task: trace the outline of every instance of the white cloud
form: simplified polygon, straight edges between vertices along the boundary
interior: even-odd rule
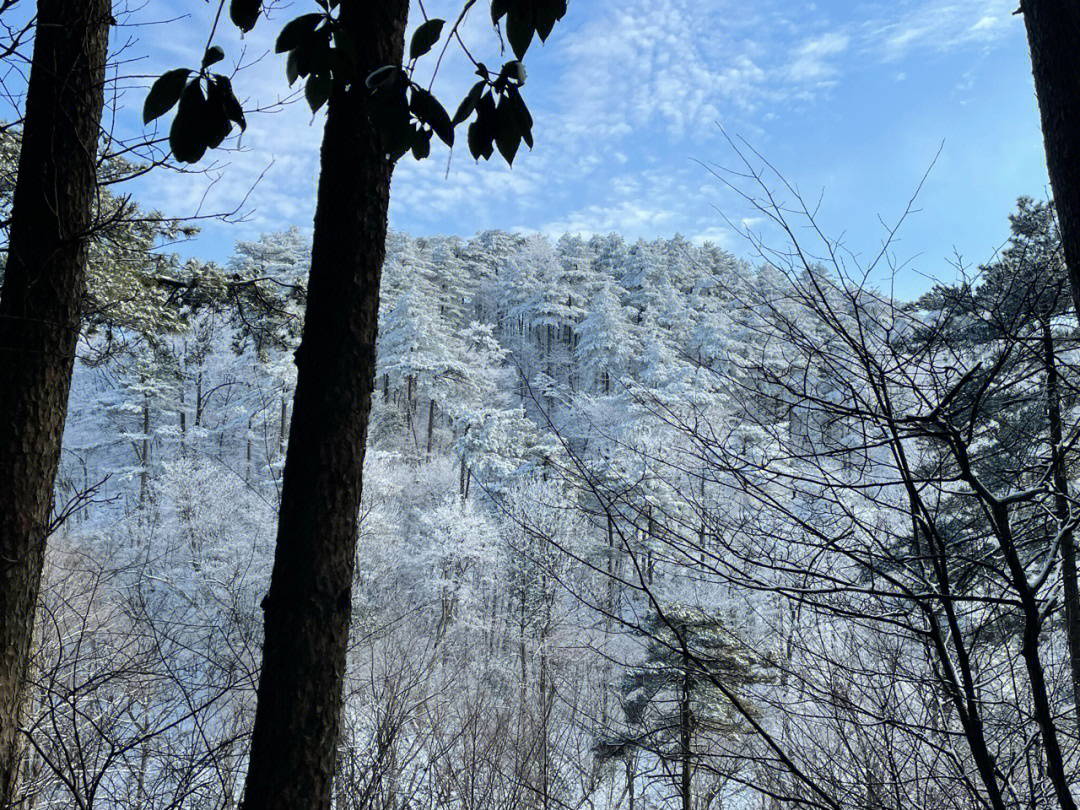
[[[848,35],[838,32],[828,32],[805,40],[794,50],[793,59],[788,68],[789,75],[795,82],[817,82],[837,76],[840,71],[833,58],[847,50],[850,40]]]
[[[946,51],[973,44],[988,43],[1004,35],[1012,23],[1020,24],[1012,14],[1017,4],[1016,0],[927,0],[909,7],[898,15],[883,15],[867,23],[867,39],[870,47],[888,62],[902,59],[914,50],[923,48],[939,51]],[[891,3],[888,7],[890,13],[894,7]]]

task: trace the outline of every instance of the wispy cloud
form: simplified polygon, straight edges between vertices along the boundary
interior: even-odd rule
[[[838,32],[827,32],[818,36],[806,39],[795,49],[792,60],[788,68],[788,73],[793,81],[818,83],[837,76],[840,71],[835,58],[847,50],[851,39],[848,35]]]
[[[715,155],[720,144],[715,122],[761,143],[796,117],[840,103],[846,88],[883,65],[891,88],[904,78],[918,76],[925,53],[980,52],[1003,43],[1021,22],[1011,14],[1016,0],[864,0],[856,5],[838,0],[764,0],[751,4],[729,0],[576,0],[546,46],[531,49],[525,95],[535,118],[536,150],[520,152],[512,170],[497,159],[476,164],[461,145],[447,164],[447,151],[437,147],[431,159],[419,164],[406,156],[395,172],[391,208],[393,227],[416,232],[449,231],[467,235],[481,228],[517,226],[523,230],[595,233],[617,230],[632,238],[682,231],[698,241],[733,238],[710,207],[719,197],[688,158]],[[313,118],[303,101],[250,117],[243,151],[222,154],[221,181],[209,187],[207,177],[154,172],[134,190],[139,200],[175,214],[231,210],[260,176],[264,176],[246,202],[252,218],[239,226],[207,223],[201,249],[220,256],[234,241],[293,224],[309,227],[313,214],[323,116]],[[268,55],[234,79],[249,108],[269,106],[288,94],[282,58],[272,54],[273,39],[283,22],[307,9],[308,0],[298,0],[240,41],[227,25],[219,36],[231,63],[243,45],[248,56]],[[210,21],[195,11],[190,18],[139,30],[141,52],[149,54],[137,72],[149,74],[196,61]],[[452,47],[436,81],[435,91],[451,106],[475,78],[463,55]],[[469,17],[466,37],[480,58],[492,66],[504,60],[481,3]],[[426,0],[429,16],[448,16],[460,7],[460,0]],[[984,68],[967,61],[948,77],[950,87]],[[141,103],[148,79],[125,100],[134,112]],[[150,0],[150,14],[168,7]],[[414,7],[412,25],[421,18]]]
[[[1019,25],[1018,18],[1012,15],[1017,5],[1016,0],[931,0],[927,2],[900,4],[899,9],[893,5],[879,17],[868,22],[866,28],[868,45],[877,51],[883,59],[890,61],[901,60],[913,51],[920,49],[946,51],[975,44],[989,44],[1005,34],[1011,25]]]

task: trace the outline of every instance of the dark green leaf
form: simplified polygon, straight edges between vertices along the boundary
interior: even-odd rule
[[[305,87],[305,96],[313,113],[317,112],[320,107],[326,102],[329,97],[332,83],[331,76],[327,73],[314,73],[308,80]]]
[[[531,4],[519,4],[507,14],[506,34],[516,58],[522,60],[534,36],[534,25]]]
[[[288,83],[290,87],[294,84],[299,75],[299,53],[296,49],[289,53],[287,60],[286,70]]]
[[[475,84],[460,104],[452,120],[452,125],[455,126],[467,120],[472,114],[486,86],[486,81],[480,81]]]
[[[330,40],[331,34],[328,27],[314,32],[301,41],[299,45],[290,52],[290,57],[295,55],[295,66],[297,73],[300,77],[306,77],[315,73],[330,73]]]
[[[514,110],[513,105],[509,98],[504,96],[500,101],[496,113],[496,122],[495,143],[501,155],[506,159],[507,163],[511,165],[521,142],[522,136]]]
[[[177,112],[170,130],[170,144],[174,157],[179,161],[185,163],[194,163],[201,159],[206,150],[207,142],[206,101],[200,81],[192,81],[185,87],[180,99]]]
[[[215,45],[207,49],[202,61],[202,66],[204,69],[224,59],[225,54],[221,47]]]
[[[240,128],[242,132],[246,130],[246,120],[241,106],[232,88],[230,78],[223,76],[214,77],[221,82],[224,94],[224,106],[226,114],[229,120],[237,124]]]
[[[414,60],[430,51],[441,35],[445,20],[434,18],[426,21],[417,28],[413,35],[410,45],[409,60]]]
[[[415,159],[422,160],[430,155],[431,141],[431,132],[421,132],[415,139],[412,145],[412,152]]]
[[[221,81],[226,78],[216,74],[210,80],[207,87],[204,123],[205,138],[208,148],[216,148],[221,144],[231,131],[232,125],[227,109],[226,97],[227,93],[225,86]],[[231,93],[231,87],[228,92]]]
[[[180,98],[190,73],[190,69],[183,68],[168,71],[158,78],[152,86],[145,101],[143,113],[145,124],[162,115],[173,107]]]
[[[507,96],[506,103],[510,104],[510,108],[513,112],[520,132],[527,145],[532,149],[534,144],[531,132],[533,124],[533,120],[519,92],[515,89],[511,89]]]
[[[453,147],[454,129],[449,116],[439,101],[429,92],[423,88],[414,85],[411,95],[410,108],[415,116],[430,127],[446,145]]]
[[[394,139],[389,143],[387,151],[387,157],[391,162],[395,162],[411,149],[415,143],[417,138],[421,137],[421,133],[413,127],[409,126],[396,133]]]
[[[510,0],[492,0],[491,5],[491,17],[493,25],[497,25],[499,21],[507,12],[510,6]]]
[[[496,108],[492,94],[489,92],[483,95],[476,108],[476,118],[468,128],[468,143],[471,154],[478,160],[481,156],[489,160],[495,150],[493,142],[496,132]]]
[[[311,13],[303,15],[292,20],[283,27],[275,43],[275,52],[280,53],[290,51],[299,46],[315,29],[322,20],[327,19],[323,13]]]
[[[399,67],[392,65],[387,65],[377,69],[367,76],[365,83],[369,89],[375,89],[391,82],[395,77],[396,72],[400,71]]]
[[[534,11],[536,32],[541,41],[546,41],[556,21],[560,20],[565,16],[567,9],[566,0],[539,0]]]
[[[416,131],[412,123],[405,91],[408,84],[400,68],[396,68],[402,80],[388,80],[379,85],[373,94],[370,114],[374,125],[379,133],[384,151],[390,159],[395,160],[411,148]]]
[[[243,32],[248,32],[253,28],[257,21],[262,5],[261,0],[231,0],[230,7],[230,17],[235,25]]]

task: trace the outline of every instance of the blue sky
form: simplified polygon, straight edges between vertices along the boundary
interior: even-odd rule
[[[749,256],[748,243],[730,226],[757,225],[754,214],[697,161],[733,168],[738,164],[717,125],[745,140],[812,200],[821,199],[820,223],[858,256],[867,257],[881,245],[884,221],[895,221],[943,144],[917,203],[892,250],[902,268],[896,291],[906,296],[925,288],[927,276],[951,279],[956,252],[969,264],[988,260],[1008,235],[1007,216],[1021,193],[1045,198],[1048,187],[1022,20],[1012,14],[1017,0],[922,0],[797,2],[728,0],[570,0],[568,13],[545,47],[530,51],[525,95],[536,120],[536,149],[520,153],[512,170],[498,161],[477,165],[462,147],[451,156],[438,147],[424,164],[405,158],[395,172],[390,226],[415,234],[450,233],[468,236],[487,228],[556,234],[620,232],[629,239],[674,235],[716,242],[738,255]],[[311,226],[322,115],[313,118],[303,102],[252,116],[240,150],[220,155],[213,185],[206,176],[156,172],[130,188],[139,201],[175,215],[235,208],[260,175],[244,204],[248,220],[238,224],[205,223],[203,234],[182,252],[223,261],[236,240],[294,224]],[[134,23],[188,14],[163,24],[119,29],[131,72],[144,75],[199,61],[214,6],[192,1],[145,0],[127,19]],[[231,66],[244,53],[234,84],[247,106],[268,106],[287,95],[283,58],[267,52],[283,22],[316,7],[308,0],[282,5],[243,40],[230,25],[217,35]],[[450,107],[474,78],[456,53],[442,66],[434,88]],[[500,64],[483,1],[470,18],[465,37],[481,59]],[[120,131],[134,125],[149,79],[133,79],[121,100]],[[428,0],[429,16],[451,16],[459,4],[446,0]]]

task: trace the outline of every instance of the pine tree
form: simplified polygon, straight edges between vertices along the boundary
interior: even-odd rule
[[[651,614],[643,628],[646,641],[644,659],[627,670],[622,686],[627,731],[622,743],[652,753],[665,763],[677,766],[677,773],[672,771],[684,810],[692,809],[694,764],[699,755],[696,739],[706,734],[739,735],[747,730],[742,713],[732,704],[732,695],[744,709],[753,704],[746,694],[749,688],[764,681],[768,676],[761,657],[731,629],[724,615],[687,605],[676,604],[664,608],[662,614]]]

